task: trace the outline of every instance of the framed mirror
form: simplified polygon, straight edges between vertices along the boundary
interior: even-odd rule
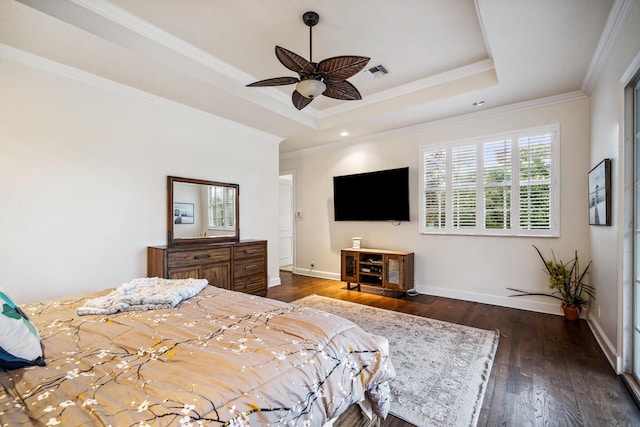
[[[169,176],[167,184],[168,196],[167,222],[168,226],[168,244],[229,242],[239,240],[239,184],[233,184]]]

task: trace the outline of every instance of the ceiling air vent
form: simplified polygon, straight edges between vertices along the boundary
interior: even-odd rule
[[[378,78],[388,73],[387,69],[382,65],[379,65],[372,67],[365,71],[365,72],[369,77],[374,78]]]

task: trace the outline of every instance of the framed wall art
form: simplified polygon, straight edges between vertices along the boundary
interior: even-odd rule
[[[604,159],[588,173],[589,209],[589,225],[602,225],[611,226],[611,159]]]
[[[174,205],[174,224],[194,224],[194,203],[180,203],[176,202]]]

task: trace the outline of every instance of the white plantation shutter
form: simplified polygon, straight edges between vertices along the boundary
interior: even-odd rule
[[[421,187],[421,233],[558,236],[558,181],[559,161],[558,125],[553,125],[471,140],[456,141],[436,146],[423,146],[420,150],[422,160]]]
[[[423,191],[424,203],[422,204],[423,216],[423,227],[433,229],[444,229],[446,224],[446,207],[445,203],[446,199],[446,161],[447,159],[445,150],[434,150],[423,155]]]
[[[226,187],[216,186],[210,186],[209,201],[209,229],[229,229],[235,227],[235,189]]]
[[[531,230],[538,229],[544,230],[549,228],[551,219],[549,215],[551,195],[551,144],[552,134],[519,138],[520,166],[520,192],[519,197],[520,207],[519,212],[520,228]]]
[[[457,229],[464,228],[474,228],[476,225],[476,200],[477,148],[474,144],[468,146],[454,147],[451,151],[451,188],[452,210],[452,226]]]
[[[484,198],[483,202],[484,212],[484,226],[488,229],[499,229],[506,230],[511,228],[511,200],[512,188],[511,184],[512,176],[512,149],[511,151],[512,140],[506,139],[501,141],[485,143],[483,146],[483,176]]]

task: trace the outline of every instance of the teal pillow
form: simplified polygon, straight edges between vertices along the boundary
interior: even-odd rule
[[[0,314],[0,367],[6,369],[14,369],[27,366],[32,366],[37,365],[42,367],[45,363],[39,334],[35,326],[26,315],[10,298],[1,288],[0,291],[0,303],[2,307]]]

